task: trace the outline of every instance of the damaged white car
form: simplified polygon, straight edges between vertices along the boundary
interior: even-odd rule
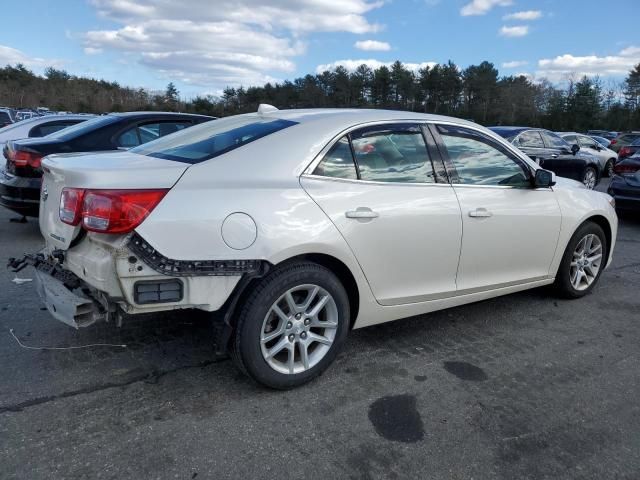
[[[32,264],[37,270],[37,288],[52,316],[77,328],[100,320],[117,321],[125,314],[196,308],[210,313],[218,329],[218,351],[230,351],[237,364],[256,381],[275,388],[289,388],[311,380],[330,364],[342,346],[349,330],[550,284],[567,297],[577,298],[591,291],[611,259],[617,231],[617,219],[611,198],[541,169],[517,149],[482,126],[457,119],[406,112],[367,110],[281,110],[262,105],[257,113],[235,116],[200,125],[125,152],[52,156],[44,159],[40,227],[47,244],[42,252],[11,261],[14,270]]]

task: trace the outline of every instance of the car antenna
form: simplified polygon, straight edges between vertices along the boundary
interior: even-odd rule
[[[258,108],[258,109],[257,113],[261,115],[279,110],[278,108],[272,105],[268,104],[260,104]]]

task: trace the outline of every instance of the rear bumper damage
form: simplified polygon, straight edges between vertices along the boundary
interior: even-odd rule
[[[44,303],[55,318],[75,328],[87,326],[99,320],[112,321],[119,325],[124,314],[147,313],[180,309],[197,309],[209,312],[222,311],[236,290],[241,279],[262,275],[269,267],[269,263],[258,260],[216,260],[194,261],[172,260],[163,256],[137,235],[124,236],[89,234],[66,252],[48,247],[41,253],[10,261],[9,267],[16,272],[30,265],[36,268],[36,287]]]

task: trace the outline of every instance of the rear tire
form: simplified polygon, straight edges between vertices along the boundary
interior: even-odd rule
[[[287,389],[299,386],[321,374],[333,361],[343,345],[348,333],[350,316],[348,296],[342,284],[332,272],[323,266],[309,262],[295,262],[278,267],[260,281],[247,297],[239,316],[232,343],[232,358],[240,370],[262,385],[277,389]]]
[[[615,159],[612,158],[607,161],[604,171],[605,171],[605,175],[610,178],[614,175],[614,171],[613,170],[615,163]]]
[[[567,246],[557,273],[554,288],[561,297],[573,299],[582,297],[590,293],[597,283],[606,265],[608,254],[608,247],[606,237],[601,227],[593,222],[587,222],[580,226],[571,238]]]

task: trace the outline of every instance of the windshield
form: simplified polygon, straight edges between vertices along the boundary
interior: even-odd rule
[[[106,115],[97,117],[77,124],[47,135],[47,138],[53,138],[60,139],[64,141],[74,138],[82,134],[110,124],[117,121],[117,117],[110,115]]]
[[[195,164],[216,157],[276,132],[296,124],[297,122],[279,119],[265,118],[254,115],[249,116],[239,115],[204,123],[132,149],[132,152],[157,158]]]

